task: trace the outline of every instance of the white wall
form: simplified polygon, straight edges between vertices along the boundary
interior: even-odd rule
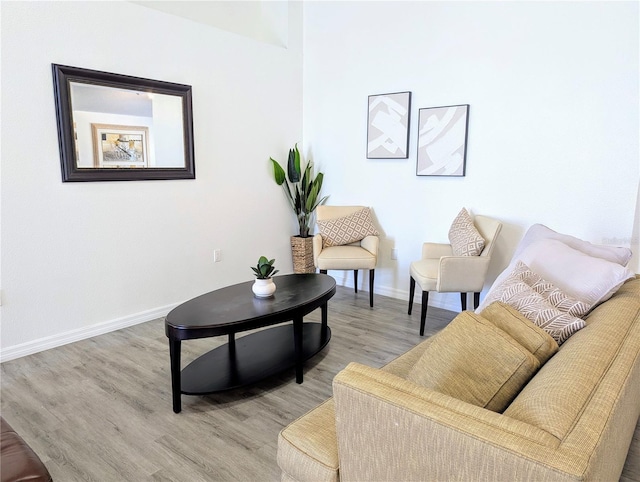
[[[536,222],[599,243],[615,240],[637,246],[639,165],[638,114],[638,3],[554,2],[353,2],[292,2],[270,10],[279,39],[262,42],[127,2],[1,2],[2,124],[0,253],[2,292],[2,360],[159,316],[176,303],[217,287],[252,278],[248,266],[261,254],[273,256],[282,272],[291,272],[289,238],[296,225],[280,189],[272,183],[268,156],[284,161],[288,147],[304,138],[304,150],[326,174],[324,191],[332,204],[360,203],[372,205],[384,234],[376,280],[377,292],[406,299],[409,263],[418,257],[422,240],[446,240],[447,227],[461,206],[505,221],[492,276],[507,262],[516,243],[529,225]],[[196,168],[197,180],[87,183],[61,183],[50,64],[57,63],[193,85]],[[415,177],[415,145],[418,107],[469,103],[471,107],[466,178]],[[405,90],[413,91],[409,160],[366,160],[366,96]],[[431,296],[432,304],[457,308],[458,296]],[[125,6],[129,12],[114,24],[106,12]],[[222,249],[222,262],[213,264],[213,249]],[[350,284],[350,276],[332,272],[341,283]],[[390,260],[391,247],[399,249],[399,260]]]
[[[250,267],[261,254],[276,258],[281,273],[292,272],[289,238],[295,231],[295,220],[280,189],[271,179],[269,156],[284,158],[289,147],[302,138],[302,5],[293,2],[281,10],[289,27],[285,47],[252,39],[127,2],[1,2],[2,65],[2,156],[1,160],[2,360],[86,336],[163,315],[172,305],[224,285],[251,279]],[[193,85],[196,180],[167,181],[61,183],[51,67],[55,63]],[[222,262],[213,264],[213,249],[222,249]],[[126,16],[109,13],[126,7]]]
[[[639,26],[638,2],[305,2],[304,19],[304,148],[325,172],[325,191],[331,204],[371,204],[384,234],[376,277],[377,292],[407,299],[409,262],[419,258],[422,241],[446,241],[450,223],[462,206],[505,222],[489,281],[506,265],[519,239],[531,224],[539,223],[599,244],[631,244],[633,225],[638,216],[639,144],[638,46]],[[418,108],[467,103],[470,107],[467,170],[465,178],[416,177],[415,173]],[[366,160],[367,95],[408,90],[413,92],[409,158],[405,160]],[[430,304],[458,309],[458,295],[431,295]],[[345,284],[353,283],[349,273],[332,272]],[[398,249],[398,261],[390,260],[391,247]]]

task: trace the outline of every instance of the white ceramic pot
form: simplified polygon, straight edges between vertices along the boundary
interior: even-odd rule
[[[252,286],[252,290],[255,296],[261,298],[265,298],[273,296],[273,295],[276,290],[276,286],[272,278],[267,279],[256,279]]]

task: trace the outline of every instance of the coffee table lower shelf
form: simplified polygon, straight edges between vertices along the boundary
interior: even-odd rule
[[[181,394],[197,395],[214,393],[248,385],[296,366],[293,324],[289,323],[240,337],[230,344],[226,344],[209,351],[192,362],[181,371]],[[331,337],[331,329],[327,326],[323,329],[321,323],[305,322],[303,326],[303,360],[309,359],[322,350],[328,343]]]

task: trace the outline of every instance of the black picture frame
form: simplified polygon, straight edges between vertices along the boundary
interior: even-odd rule
[[[193,132],[192,87],[188,85],[131,76],[56,64],[52,64],[53,83],[62,176],[62,182],[156,180],[187,179],[195,179],[195,162]],[[177,160],[181,167],[159,167],[147,168],[130,167],[124,168],[78,167],[78,160],[71,91],[71,82],[79,84],[83,84],[135,91],[138,93],[161,94],[178,97],[181,101],[182,135],[177,134],[177,139],[182,138],[184,157],[184,164]]]
[[[461,104],[448,106],[419,108],[418,120],[416,171],[416,176],[437,176],[464,177],[466,173],[466,159],[468,139],[469,109],[469,104]]]
[[[371,95],[368,98],[367,131],[367,159],[407,159],[409,155],[409,136],[411,105],[411,91]]]

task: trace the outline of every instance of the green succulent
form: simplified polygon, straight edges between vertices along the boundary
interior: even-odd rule
[[[277,184],[282,186],[293,209],[296,215],[299,226],[299,236],[303,238],[309,237],[311,217],[317,206],[325,202],[328,196],[325,196],[319,199],[319,195],[323,181],[323,173],[319,172],[314,179],[312,165],[312,161],[308,162],[304,170],[302,170],[300,154],[296,144],[289,152],[286,175],[284,170],[277,161],[270,157],[274,170],[274,179]]]
[[[270,278],[279,272],[273,266],[275,259],[268,260],[265,256],[261,256],[258,261],[256,267],[251,267],[257,279],[266,279]]]

